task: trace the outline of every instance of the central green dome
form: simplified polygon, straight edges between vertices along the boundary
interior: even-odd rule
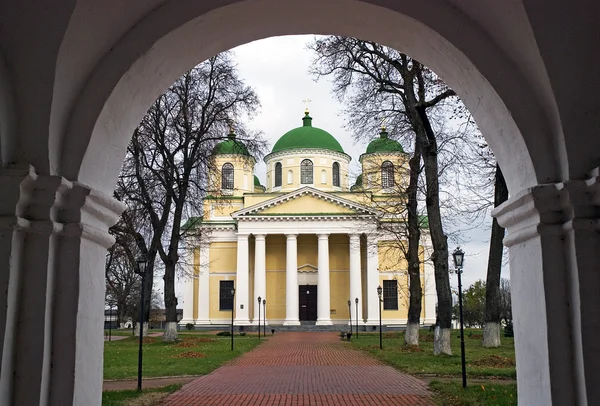
[[[369,143],[366,150],[366,154],[374,153],[379,152],[404,152],[403,148],[399,142],[395,140],[388,138],[388,134],[384,127],[380,133],[380,138],[375,139]]]
[[[303,120],[303,126],[291,130],[286,133],[277,141],[273,147],[272,152],[273,153],[285,150],[306,148],[323,149],[344,153],[343,149],[339,142],[329,133],[321,129],[312,126],[312,119],[307,111]]]

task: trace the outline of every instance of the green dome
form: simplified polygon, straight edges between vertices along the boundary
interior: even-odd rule
[[[246,147],[243,143],[237,140],[235,134],[232,129],[228,135],[228,139],[217,144],[213,149],[212,154],[214,155],[235,154],[242,155],[251,156]]]
[[[292,149],[306,148],[325,149],[334,151],[344,153],[342,146],[339,143],[331,134],[321,129],[312,126],[312,119],[307,111],[303,120],[303,126],[291,130],[283,135],[273,146],[272,153]]]
[[[259,179],[255,174],[254,176],[254,185],[257,186],[262,186]]]
[[[380,133],[380,137],[370,142],[366,150],[366,154],[381,152],[404,152],[403,148],[399,142],[395,140],[388,138],[388,134],[383,127]]]

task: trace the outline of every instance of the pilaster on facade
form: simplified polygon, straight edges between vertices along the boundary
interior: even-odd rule
[[[249,236],[246,234],[238,234],[237,239],[237,270],[235,288],[235,297],[234,299],[235,315],[234,325],[247,325],[251,324],[249,318],[249,242]]]
[[[349,234],[349,266],[350,288],[349,296],[351,301],[351,320],[358,320],[362,323],[363,321],[362,308],[362,303],[359,302],[362,300],[362,289],[361,266],[361,253],[360,234]],[[356,305],[355,299],[359,300],[358,307]]]
[[[262,309],[262,300],[266,298],[266,236],[263,234],[254,234],[255,242],[255,261],[254,274],[255,278],[254,285],[254,294],[251,299],[254,304],[254,312],[253,321],[258,321],[260,313]],[[258,301],[259,297],[261,301]]]
[[[210,246],[206,241],[199,246],[198,264],[194,262],[194,271],[196,284],[197,298],[197,317],[195,321],[196,324],[201,325],[211,324],[209,315],[210,311]],[[196,268],[198,270],[196,276]]]
[[[379,277],[378,239],[377,235],[367,234],[366,242],[367,268],[367,275],[366,279],[367,283],[366,289],[367,295],[367,312],[365,324],[370,325],[379,325],[379,307],[381,304],[377,292],[377,288],[380,284]]]

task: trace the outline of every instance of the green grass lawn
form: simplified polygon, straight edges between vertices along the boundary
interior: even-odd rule
[[[461,376],[460,342],[458,330],[453,330],[451,336],[452,356],[443,355],[433,356],[433,334],[428,331],[422,330],[420,340],[420,348],[416,349],[404,346],[404,332],[392,332],[384,333],[383,344],[383,352],[379,348],[379,333],[359,334],[358,339],[352,338],[352,345],[357,348],[368,352],[375,357],[392,366],[413,375],[444,376]],[[467,330],[465,334],[465,353],[468,377],[515,379],[516,375],[514,343],[513,338],[502,337],[502,345],[498,348],[482,348],[481,343],[481,330]]]
[[[141,392],[141,393],[136,390],[110,391],[103,392],[102,401],[102,406],[123,406],[131,404],[135,402],[139,405],[150,405],[159,404],[160,400],[169,394],[179,389],[182,385],[170,385],[165,387],[146,389]]]
[[[429,386],[434,392],[435,400],[437,404],[445,406],[485,406],[489,405],[498,406],[510,406],[517,405],[517,384],[485,384],[471,385],[463,390],[461,382],[446,382],[432,381]]]
[[[224,363],[252,349],[262,341],[253,336],[235,337],[235,347],[233,352],[230,348],[230,337],[219,337],[212,335],[187,335],[181,334],[181,339],[174,343],[163,343],[161,337],[147,337],[143,346],[143,377],[150,377],[188,375],[200,375],[209,373]],[[105,342],[104,357],[104,379],[125,379],[137,377],[138,348],[139,342],[137,337],[131,337],[119,341]]]

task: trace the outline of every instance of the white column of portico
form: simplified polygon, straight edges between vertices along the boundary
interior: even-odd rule
[[[237,247],[237,273],[235,287],[235,299],[234,301],[235,315],[234,325],[246,325],[250,324],[249,317],[249,254],[248,234],[238,234]]]
[[[330,283],[329,260],[329,234],[318,234],[318,273],[317,318],[316,325],[331,325],[332,323],[330,316]]]
[[[367,236],[367,245],[366,249],[367,259],[367,279],[366,277],[367,285],[366,287],[367,291],[367,311],[366,324],[373,325],[377,325],[379,322],[379,299],[377,293],[377,288],[379,285],[379,278],[378,247],[376,238],[372,236]]]
[[[349,234],[349,241],[350,267],[349,271],[350,275],[350,299],[352,303],[351,308],[351,319],[353,323],[357,320],[361,323],[363,322],[362,313],[362,291],[361,268],[361,261],[360,238],[360,234]],[[359,299],[358,310],[355,301],[356,297]]]
[[[283,325],[299,325],[299,291],[297,269],[297,234],[286,234],[286,317]]]
[[[199,263],[194,265],[194,271],[197,265],[199,269],[198,274],[196,278],[198,285],[197,318],[195,324],[210,324],[209,312],[210,310],[210,275],[209,271],[210,257],[209,258],[210,246],[206,243],[202,243],[200,247]]]
[[[258,323],[259,313],[259,309],[262,310],[262,306],[257,301],[260,296],[262,302],[262,299],[266,299],[266,246],[265,235],[255,235],[255,267],[254,272],[255,276],[254,283],[254,295],[251,299],[254,305],[254,312],[253,323]],[[261,315],[261,320],[264,319],[264,315]]]

